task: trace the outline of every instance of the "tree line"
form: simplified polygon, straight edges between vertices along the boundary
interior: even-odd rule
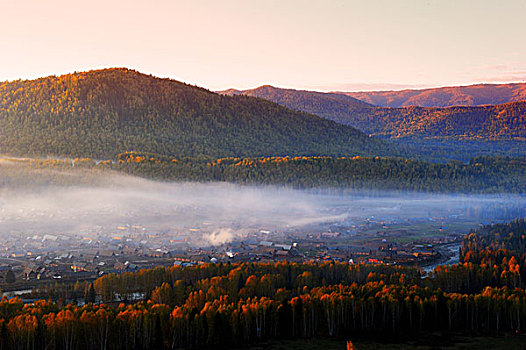
[[[235,157],[215,159],[211,158],[165,158],[149,154],[128,152],[117,155],[117,162],[108,166],[112,169],[131,174],[156,179],[174,181],[221,181],[245,184],[284,185],[296,188],[342,188],[364,190],[394,190],[428,192],[500,193],[505,192],[524,193],[526,189],[526,157],[473,157],[468,164],[457,161],[451,161],[447,163],[432,163],[405,158],[356,157],[261,157],[251,158]]]
[[[410,159],[386,157],[326,157],[322,156],[274,157],[232,157],[224,158],[202,157],[172,157],[151,153],[127,152],[117,155],[116,159],[96,160],[90,158],[56,159],[9,160],[0,170],[0,185],[6,188],[23,186],[28,181],[33,184],[54,184],[58,185],[91,184],[95,185],[103,180],[103,175],[118,172],[161,181],[228,182],[247,185],[274,185],[302,189],[320,189],[336,191],[355,190],[362,190],[371,195],[387,190],[392,191],[480,193],[526,193],[526,157],[473,157],[468,164],[453,160],[447,163],[432,163]],[[518,212],[510,216],[519,216],[523,213]],[[51,172],[44,169],[60,170]]]

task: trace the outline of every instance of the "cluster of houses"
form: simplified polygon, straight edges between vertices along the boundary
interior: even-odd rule
[[[7,235],[0,249],[0,283],[6,283],[5,278],[9,270],[14,274],[16,281],[57,280],[73,280],[92,279],[110,273],[119,273],[125,271],[134,271],[141,268],[173,264],[173,257],[181,251],[179,241],[175,244],[161,234],[135,236],[129,235],[111,236],[99,233],[87,235],[56,235],[46,234],[24,237],[17,234]]]
[[[341,230],[320,230],[320,226],[304,230],[282,232],[275,230],[255,230],[238,239],[218,245],[203,246],[195,237],[203,233],[193,229],[185,234],[177,234],[169,232],[149,233],[142,227],[129,226],[118,227],[115,234],[96,232],[75,235],[41,234],[26,236],[16,233],[5,235],[0,250],[0,286],[3,290],[9,273],[17,281],[62,280],[74,280],[93,279],[108,273],[119,273],[157,266],[186,266],[205,263],[234,262],[266,262],[289,261],[296,262],[319,261],[335,261],[355,263],[423,264],[438,259],[441,253],[435,246],[459,240],[459,235],[444,234],[441,238],[431,237],[422,239],[417,242],[398,243],[390,236],[379,231],[363,236],[365,231],[375,227],[388,229],[388,222],[368,222],[362,226],[349,226]]]

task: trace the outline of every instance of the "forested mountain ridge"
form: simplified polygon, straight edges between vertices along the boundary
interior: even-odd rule
[[[316,114],[340,123],[352,126],[370,134],[396,138],[401,137],[434,138],[451,138],[485,140],[511,140],[526,137],[526,101],[508,103],[497,105],[491,105],[470,107],[466,106],[441,108],[437,107],[408,107],[398,108],[376,107],[361,102],[354,99],[350,100],[336,93],[322,93],[310,91],[300,91],[264,86],[256,89],[243,91],[227,90],[221,93],[230,94],[240,94],[261,97],[296,110]]]
[[[274,102],[292,109],[304,111],[326,117],[325,114],[346,113],[350,111],[368,111],[370,107],[374,107],[373,105],[361,101],[355,98],[338,93],[328,93],[313,91],[287,89],[277,88],[269,85],[265,85],[255,89],[245,90],[239,90],[231,89],[218,92],[221,94],[233,96],[234,95],[243,95],[262,98]]]
[[[358,115],[354,121],[348,120],[347,125],[353,125],[358,128],[374,135],[383,135],[391,137],[433,137],[490,140],[508,140],[526,138],[526,101],[497,105],[493,105],[470,107],[449,107],[445,108],[431,107],[374,108],[373,113]]]
[[[501,104],[526,100],[526,83],[512,83],[508,84],[478,84],[466,86],[461,86],[445,87],[413,90],[412,89],[397,91],[375,91],[353,92],[340,92],[343,94],[377,106],[398,108],[410,106],[431,107],[472,106],[476,106],[492,104]]]
[[[314,114],[343,124],[350,125],[356,124],[356,127],[363,127],[362,123],[357,123],[357,117],[363,118],[363,116],[372,115],[375,109],[374,106],[351,97],[336,93],[326,93],[320,92],[277,88],[269,85],[265,85],[251,90],[238,90],[232,89],[221,91],[218,93],[231,96],[242,95],[260,98],[274,102],[291,109]]]
[[[52,155],[78,157],[111,158],[122,152],[129,151],[151,152],[174,156],[219,156],[320,155],[392,154],[390,147],[381,141],[373,139],[353,128],[341,125],[317,116],[296,112],[267,101],[243,96],[222,96],[207,90],[168,79],[161,79],[123,68],[115,68],[49,77],[27,81],[16,81],[0,83],[0,152],[13,155],[34,156]]]

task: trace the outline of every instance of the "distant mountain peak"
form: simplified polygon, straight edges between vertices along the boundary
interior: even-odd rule
[[[306,90],[300,90],[288,88],[280,88],[269,85],[263,85],[253,89],[243,90],[230,89],[219,92],[220,94],[231,95],[242,95],[263,98],[293,109],[299,109],[295,106],[303,100],[308,105],[310,100],[314,99],[317,101],[311,110],[307,107],[300,110],[319,115],[323,114],[315,106],[323,107],[324,104],[332,104],[339,103],[342,105],[338,108],[367,108],[372,106],[368,103],[364,102],[352,97],[342,94],[327,92],[322,92]]]
[[[462,86],[453,86],[423,89],[409,89],[397,91],[374,91],[352,92],[337,92],[377,106],[386,107],[404,107],[408,106],[435,107],[468,106],[476,106],[502,104],[510,102],[515,102],[526,100],[526,83],[489,84],[485,83]]]

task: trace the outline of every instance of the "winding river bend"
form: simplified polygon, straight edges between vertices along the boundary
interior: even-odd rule
[[[441,260],[431,265],[425,266],[421,268],[427,275],[434,270],[436,266],[441,265],[453,265],[459,263],[459,249],[462,243],[451,243],[453,244],[443,245],[441,251],[448,257],[446,261]]]

